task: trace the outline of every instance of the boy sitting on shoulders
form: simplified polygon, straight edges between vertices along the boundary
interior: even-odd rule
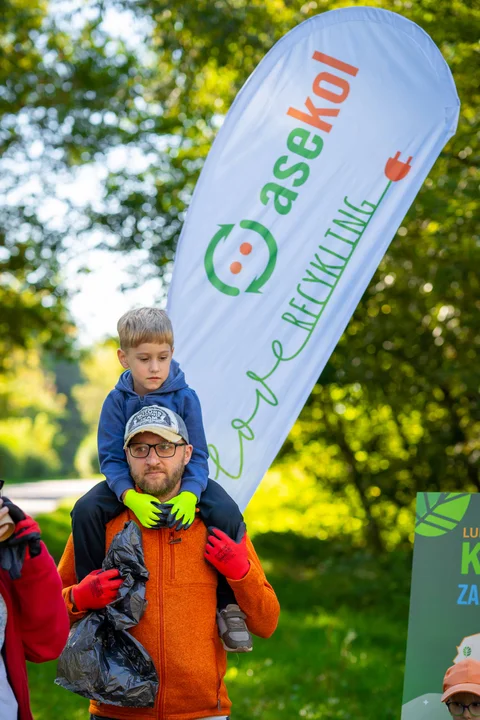
[[[105,526],[127,506],[132,510],[143,526],[151,529],[167,526],[186,530],[193,523],[197,505],[202,519],[207,526],[217,528],[235,541],[243,520],[239,507],[219,484],[208,478],[208,453],[199,400],[195,392],[187,385],[183,371],[173,358],[174,342],[172,325],[165,311],[155,308],[143,308],[127,312],[120,319],[117,326],[121,346],[117,352],[120,363],[125,370],[103,404],[98,431],[98,447],[101,470],[107,482],[100,482],[77,502],[72,512],[72,524],[77,580],[81,580],[101,566],[105,555]],[[135,491],[124,451],[124,437],[126,424],[129,418],[143,408],[147,414],[151,405],[162,406],[175,412],[184,420],[193,452],[182,479],[181,492],[167,505],[160,505],[155,497]],[[219,574],[217,618],[220,633],[225,649],[234,652],[246,652],[252,650],[252,639],[232,590],[223,576]],[[148,451],[158,453],[155,446]]]

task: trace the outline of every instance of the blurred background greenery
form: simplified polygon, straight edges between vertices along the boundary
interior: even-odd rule
[[[445,148],[406,217],[276,461],[249,508],[249,524],[284,606],[280,634],[229,670],[238,717],[395,718],[399,713],[415,492],[422,490],[480,490],[480,434],[479,381],[480,325],[478,203],[478,33],[480,9],[476,0],[370,0],[369,4],[400,13],[421,25],[438,45],[453,73],[462,105],[458,132]],[[131,258],[132,285],[160,276],[166,294],[176,245],[192,191],[215,134],[241,85],[275,41],[298,23],[325,10],[358,4],[331,0],[168,0],[4,0],[0,12],[0,476],[13,481],[58,477],[89,477],[98,472],[95,436],[100,404],[120,373],[111,339],[80,348],[69,304],[72,295],[65,269],[66,258],[94,242],[111,255],[112,265],[125,256]],[[67,694],[44,683],[51,666],[33,670],[36,717],[61,717]],[[85,204],[60,194],[59,187],[89,165],[101,174],[101,196]],[[58,553],[67,533],[68,513],[63,510],[42,521]],[[110,30],[120,21],[132,36]],[[115,165],[108,161],[113,150],[123,152]],[[44,212],[55,200],[63,212]]]

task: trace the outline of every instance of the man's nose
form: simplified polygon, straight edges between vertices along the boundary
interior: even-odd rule
[[[160,459],[157,454],[154,447],[153,446],[149,448],[149,453],[146,458],[146,462],[151,465],[152,464],[157,464],[157,463]]]

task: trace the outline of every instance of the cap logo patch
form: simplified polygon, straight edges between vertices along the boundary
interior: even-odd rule
[[[134,415],[129,422],[129,432],[132,432],[136,427],[143,426],[149,423],[156,424],[160,424],[172,428],[172,430],[176,432],[177,428],[169,414],[162,408],[150,406],[143,409]]]

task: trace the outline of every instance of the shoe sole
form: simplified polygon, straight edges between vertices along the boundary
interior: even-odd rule
[[[227,652],[241,653],[250,652],[253,650],[253,647],[245,647],[245,646],[237,648],[232,648],[227,646],[223,640],[222,639],[222,644],[224,648]]]

